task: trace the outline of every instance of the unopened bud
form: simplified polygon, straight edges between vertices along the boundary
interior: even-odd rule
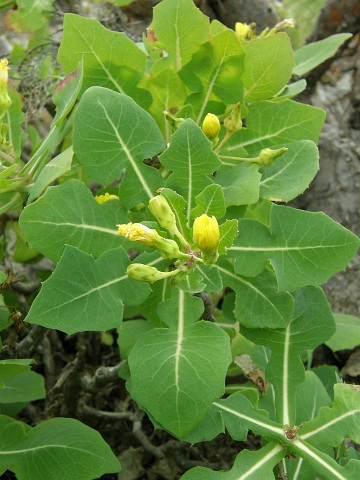
[[[166,199],[161,195],[159,195],[152,198],[149,202],[149,208],[151,212],[157,220],[161,226],[169,231],[174,234],[177,230],[175,216],[168,203]]]
[[[284,147],[275,150],[273,150],[269,148],[262,149],[259,155],[259,163],[263,164],[265,166],[271,166],[277,158],[287,152],[288,148]]]
[[[108,192],[104,193],[106,194],[100,195],[95,196],[95,200],[100,204],[101,204],[107,201],[113,199],[117,199],[118,201],[119,197],[118,196],[113,194],[109,194]]]
[[[8,93],[8,72],[9,68],[7,59],[3,58],[5,59],[0,60],[0,119],[2,119],[7,111],[11,107],[12,102]]]
[[[218,223],[214,216],[210,217],[205,214],[201,216],[196,218],[193,225],[193,237],[202,254],[202,258],[204,263],[208,264],[215,263],[218,257],[218,249],[220,238],[220,233]]]
[[[169,272],[162,272],[153,267],[146,265],[138,263],[133,263],[128,266],[126,272],[129,277],[135,280],[144,282],[153,283],[169,276]]]
[[[202,130],[210,141],[214,141],[216,140],[219,133],[221,127],[220,124],[218,117],[214,114],[208,113],[204,119],[202,126]]]
[[[245,23],[237,22],[235,24],[235,33],[238,39],[243,40],[244,40],[248,39],[251,31],[251,26]]]
[[[231,113],[224,121],[224,125],[228,132],[233,133],[234,133],[242,129],[241,108],[241,104],[237,103],[234,107]]]

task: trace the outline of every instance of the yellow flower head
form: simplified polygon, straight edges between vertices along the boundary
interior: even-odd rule
[[[8,70],[10,69],[8,66],[8,60],[5,58],[4,58],[0,60],[0,86],[7,85],[8,77]]]
[[[95,200],[100,204],[102,204],[107,201],[113,199],[119,199],[118,195],[110,194],[107,192],[103,195],[99,195],[95,196]]]
[[[235,33],[238,39],[242,40],[246,40],[248,37],[250,33],[251,29],[250,25],[249,25],[245,23],[237,22],[235,24]]]
[[[125,237],[132,241],[138,241],[148,246],[154,246],[154,241],[162,238],[155,229],[151,229],[144,225],[139,223],[127,223],[129,224],[117,225],[118,229],[118,234]]]
[[[204,119],[202,126],[202,129],[205,134],[209,140],[214,141],[217,137],[221,127],[220,124],[218,117],[214,114],[208,113]]]
[[[218,249],[220,238],[220,233],[218,223],[214,216],[210,217],[205,214],[201,216],[196,218],[193,225],[193,237],[197,245],[202,253],[202,257],[205,263],[213,263],[217,260],[218,256]]]

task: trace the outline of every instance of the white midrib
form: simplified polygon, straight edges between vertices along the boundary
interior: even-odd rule
[[[263,297],[265,301],[269,303],[269,304],[277,313],[281,318],[283,316],[282,315],[273,303],[259,290],[252,284],[250,282],[246,282],[245,280],[223,268],[217,265],[216,264],[216,268],[221,271],[222,271],[227,275],[246,285],[252,289],[258,294],[262,297]]]
[[[347,244],[325,245],[303,246],[295,246],[289,247],[291,246],[281,247],[247,247],[233,246],[227,249],[227,252],[232,251],[285,251],[308,250],[319,249],[332,248],[336,248],[348,246]]]
[[[329,472],[336,478],[340,480],[347,480],[349,479],[345,477],[340,473],[338,472],[330,465],[324,460],[311,450],[304,444],[298,440],[296,440],[292,443],[295,445],[302,451],[313,458]],[[340,469],[340,464],[339,467]]]
[[[96,59],[113,84],[120,93],[124,94],[124,91],[115,79],[111,74],[110,72],[105,66],[100,58],[95,52],[92,45],[90,45],[88,41],[84,35],[82,33],[80,29],[77,29],[77,33],[81,36],[84,42],[85,42]],[[87,52],[73,52],[76,53],[81,53],[83,54]],[[120,68],[122,67],[117,67]]]
[[[134,158],[132,156],[130,151],[125,144],[122,139],[118,132],[116,127],[109,116],[106,110],[99,100],[98,101],[99,105],[101,106],[108,121],[113,129],[115,135],[127,157],[131,165],[141,184],[144,190],[150,199],[154,196],[145,179],[139,169]]]
[[[305,440],[313,436],[335,424],[352,415],[359,413],[359,410],[351,410],[340,416],[334,419],[333,420],[322,425],[316,429],[302,435],[300,435],[302,440]]]
[[[53,448],[61,448],[75,450],[80,452],[89,454],[89,451],[71,446],[54,444],[48,444],[46,445],[40,446],[19,450],[14,450],[12,451],[8,450],[4,451],[0,451],[0,456],[3,455],[10,455],[23,454],[29,452],[33,452],[39,450]],[[90,453],[94,456],[101,458],[100,456],[93,453]]]
[[[99,291],[112,285],[122,281],[128,278],[126,274],[124,276],[117,278],[106,283],[98,286],[92,289],[87,291],[80,295],[76,297],[74,297],[63,303],[52,308],[45,313],[48,314],[52,311],[60,309],[61,308],[70,303],[77,301],[86,296],[90,295],[95,292]]]
[[[188,149],[187,147],[188,155],[188,181],[189,183],[188,187],[187,208],[187,226],[189,226],[190,222],[190,215],[192,207],[192,201],[191,203],[192,195],[192,169],[191,156],[190,152],[191,152],[190,146],[189,137],[187,137]]]
[[[40,223],[46,225],[53,225],[57,227],[70,226],[79,229],[91,230],[113,235],[118,237],[118,234],[116,230],[114,230],[106,228],[93,225],[83,224],[77,224],[69,222],[58,223],[54,222],[46,221],[40,221],[40,222],[33,220],[27,220],[27,223]]]
[[[289,374],[289,359],[290,337],[290,325],[288,325],[285,331],[284,347],[283,368],[283,384],[282,393],[283,397],[282,402],[282,424],[285,425],[290,425],[289,408],[289,400],[288,396],[289,394],[288,390]]]
[[[255,419],[244,414],[227,407],[224,405],[213,401],[213,405],[216,407],[221,411],[225,411],[237,417],[247,421],[251,423],[267,430],[270,432],[280,435],[284,436],[284,430],[281,428],[275,427],[268,424]]]
[[[180,359],[182,350],[182,346],[184,337],[184,294],[183,290],[179,290],[179,307],[178,320],[177,341],[175,355],[175,384],[178,393],[179,391],[179,371]]]
[[[284,127],[284,128],[270,134],[259,137],[249,140],[246,142],[242,142],[236,145],[228,146],[226,150],[231,151],[235,150],[240,147],[244,147],[256,143],[260,142],[263,140],[267,140],[277,136],[282,133],[290,129],[294,128],[294,125],[292,125],[288,127]]]
[[[276,444],[273,449],[259,461],[253,466],[249,469],[243,474],[235,480],[245,480],[258,470],[276,455],[281,451],[283,450],[283,448],[280,444]]]

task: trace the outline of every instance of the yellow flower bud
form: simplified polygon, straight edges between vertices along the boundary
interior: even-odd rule
[[[109,194],[107,191],[104,195],[99,195],[95,196],[95,200],[100,204],[102,204],[107,201],[113,199],[119,199],[119,197],[113,194]]]
[[[142,281],[150,283],[153,283],[159,280],[176,275],[181,271],[179,270],[174,270],[170,272],[163,272],[158,270],[154,267],[138,263],[134,263],[129,265],[126,272],[129,277],[133,279],[138,281]]]
[[[151,212],[157,220],[161,226],[169,231],[174,234],[177,231],[175,215],[174,214],[165,198],[161,194],[152,198],[149,202],[149,208]]]
[[[204,119],[202,126],[202,129],[205,134],[209,140],[214,141],[217,137],[221,127],[220,124],[218,117],[214,114],[208,113]]]
[[[143,244],[157,249],[163,258],[169,259],[178,258],[187,258],[190,256],[180,251],[177,244],[174,240],[162,238],[155,229],[151,229],[146,226],[139,223],[128,223],[130,224],[118,225],[118,234],[132,241],[138,241]]]
[[[238,39],[243,40],[244,40],[248,39],[251,29],[250,25],[246,24],[247,23],[236,22],[235,25],[235,33]]]
[[[12,102],[8,93],[8,87],[7,85],[8,81],[8,72],[9,68],[7,59],[0,59],[0,119],[2,119],[7,111],[11,107]]]
[[[193,225],[193,237],[197,245],[202,252],[202,256],[204,263],[210,264],[216,262],[218,255],[218,249],[220,238],[220,233],[218,223],[214,216],[210,217],[205,214],[201,216],[196,218]]]

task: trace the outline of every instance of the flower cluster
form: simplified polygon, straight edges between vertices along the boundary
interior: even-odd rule
[[[199,262],[209,264],[216,262],[218,255],[218,248],[220,240],[220,235],[218,223],[214,216],[210,217],[205,214],[195,219],[193,227],[193,238],[197,246],[200,251],[196,253],[192,252],[190,245],[179,231],[174,213],[163,195],[158,195],[150,200],[149,204],[149,208],[151,212],[157,220],[161,227],[165,228],[179,240],[180,245],[173,239],[164,238],[154,229],[140,223],[132,223],[117,225],[118,229],[118,234],[130,240],[139,242],[146,246],[155,248],[164,259],[175,260],[176,269],[168,272],[162,272],[153,267],[137,263],[133,263],[128,267],[127,272],[128,276],[134,279],[151,283],[167,277],[174,277],[180,273],[186,273],[195,265]]]

